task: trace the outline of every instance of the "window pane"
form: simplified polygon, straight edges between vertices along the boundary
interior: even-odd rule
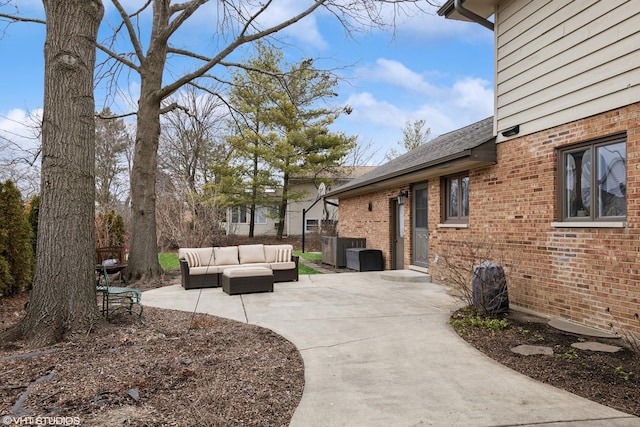
[[[567,217],[583,217],[590,216],[591,165],[589,148],[584,150],[571,152],[565,155],[565,183],[564,198]]]
[[[306,231],[313,232],[313,231],[317,231],[319,226],[319,220],[317,219],[307,219],[306,222]]]
[[[626,215],[626,143],[617,143],[609,145],[597,147],[598,184],[598,216],[603,217],[617,217]]]
[[[241,206],[239,207],[240,213],[240,217],[239,215],[240,223],[248,223],[247,218],[247,207],[245,206]]]
[[[415,210],[415,228],[427,228],[428,222],[427,190],[428,189],[417,189],[414,196]]]
[[[447,179],[448,191],[448,212],[447,217],[452,218],[456,218],[459,216],[458,203],[458,179]]]
[[[469,217],[469,177],[461,177],[461,217]]]
[[[266,224],[267,222],[267,208],[263,206],[260,206],[256,208],[255,224]]]

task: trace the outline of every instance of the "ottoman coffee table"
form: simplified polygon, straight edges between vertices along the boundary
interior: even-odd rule
[[[273,292],[273,273],[271,269],[264,267],[243,267],[241,268],[229,268],[224,270],[221,279],[223,291],[230,295],[260,292]]]

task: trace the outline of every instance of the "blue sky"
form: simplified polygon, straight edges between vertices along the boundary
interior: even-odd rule
[[[341,117],[334,125],[333,130],[356,136],[361,144],[370,144],[375,153],[370,163],[377,164],[384,160],[384,154],[402,139],[402,129],[407,121],[424,119],[433,137],[487,117],[493,113],[493,33],[477,24],[446,20],[436,15],[435,8],[426,6],[430,13],[401,19],[394,33],[377,30],[355,33],[349,38],[333,17],[323,13],[308,17],[278,35],[286,43],[285,56],[290,63],[308,57],[318,58],[319,66],[335,69],[344,79],[338,88],[338,103],[351,105],[353,114]],[[36,24],[15,24],[0,27],[0,80],[3,88],[0,98],[0,137],[10,138],[24,145],[30,144],[19,136],[30,135],[22,126],[30,114],[38,114],[42,106],[43,92],[43,54],[44,26]],[[210,42],[209,15],[204,11],[181,31],[179,42],[185,47]],[[298,0],[275,0],[274,5],[278,7],[265,17],[265,22],[279,20],[300,8],[305,2]],[[135,99],[137,82],[129,81],[120,98],[110,107],[117,112],[125,112],[132,103],[128,93]],[[36,0],[20,0],[20,11],[27,16],[43,16],[41,2]],[[132,11],[141,0],[124,1]],[[103,106],[104,96],[97,91],[96,103]],[[108,16],[114,8],[104,0]],[[1,12],[14,13],[12,8],[0,7]],[[102,30],[107,30],[106,19]]]

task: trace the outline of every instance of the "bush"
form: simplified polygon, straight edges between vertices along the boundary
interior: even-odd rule
[[[108,212],[99,214],[96,219],[96,243],[97,247],[125,247],[126,231],[123,216],[113,210]]]
[[[10,180],[0,184],[0,296],[7,296],[15,294],[27,289],[32,280],[34,257],[32,246],[32,231],[22,202],[21,193]]]

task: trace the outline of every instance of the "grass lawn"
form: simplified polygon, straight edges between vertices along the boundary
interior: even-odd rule
[[[309,261],[316,261],[322,259],[322,254],[317,252],[302,252],[297,250],[292,252],[298,256],[302,259]],[[303,275],[304,274],[320,274],[318,271],[299,262],[299,274]]]
[[[159,253],[158,257],[161,266],[163,270],[178,270],[180,267],[178,259],[178,253]]]
[[[167,252],[158,254],[161,267],[165,270],[177,270],[180,268],[177,253],[165,253]],[[302,253],[299,251],[294,251],[294,254],[297,255],[306,260],[320,260],[323,256],[319,253]],[[299,263],[299,274],[303,275],[314,274],[319,274],[319,272],[314,269],[303,264]]]
[[[299,255],[302,259],[310,261],[318,261],[322,259],[322,253],[318,252],[305,252],[297,251],[298,250],[294,251],[294,255]]]

